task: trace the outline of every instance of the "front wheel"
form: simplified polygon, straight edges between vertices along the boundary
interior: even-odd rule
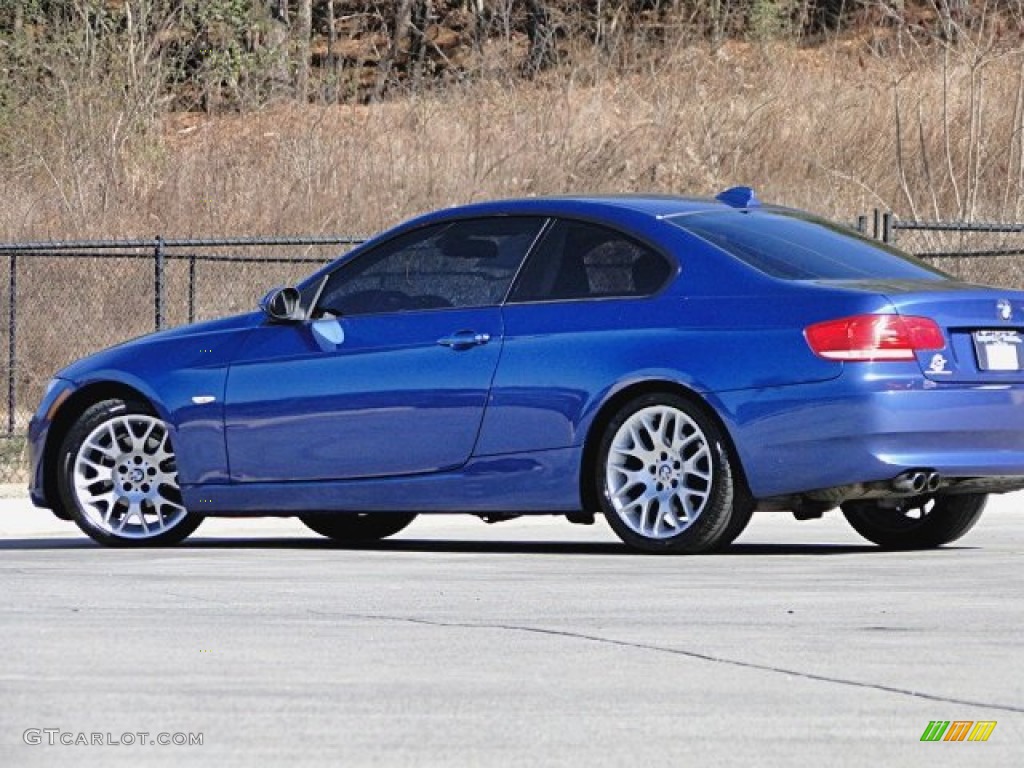
[[[694,553],[712,551],[724,545],[727,537],[738,535],[741,525],[730,528],[736,494],[734,464],[719,428],[699,406],[677,395],[664,393],[640,396],[624,406],[607,427],[599,445],[597,470],[598,496],[606,518],[615,532],[626,544],[645,552]]]
[[[407,513],[386,513],[330,513],[306,515],[299,518],[306,526],[317,533],[340,542],[352,543],[376,541],[398,533],[409,525],[415,518],[417,514]]]
[[[853,501],[842,505],[842,512],[852,527],[866,539],[886,549],[903,550],[935,548],[959,539],[973,527],[983,512],[987,499],[986,494],[964,494],[932,497],[915,497],[901,501],[895,506],[884,506],[876,501]]]
[[[173,544],[183,540],[197,528],[203,518],[186,511],[178,485],[177,464],[168,425],[139,403],[117,399],[97,403],[85,411],[71,429],[63,442],[60,455],[58,485],[62,502],[80,529],[99,543],[112,546],[157,546]]]

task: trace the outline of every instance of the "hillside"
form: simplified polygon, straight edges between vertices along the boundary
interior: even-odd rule
[[[764,198],[847,219],[877,206],[905,217],[1019,219],[1024,213],[1024,61],[1019,22],[1009,5],[964,6],[948,15],[907,3],[901,16],[883,15],[883,5],[859,5],[840,17],[828,16],[826,4],[774,4],[769,25],[755,3],[723,4],[729,15],[708,16],[706,7],[678,2],[378,2],[251,3],[216,0],[207,3],[95,2],[77,4],[8,2],[0,7],[0,59],[8,77],[0,81],[0,155],[7,169],[1,180],[0,239],[373,231],[413,213],[442,205],[489,197],[591,190],[644,190],[707,194],[736,183],[753,183]]]

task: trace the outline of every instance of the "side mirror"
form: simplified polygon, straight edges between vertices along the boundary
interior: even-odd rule
[[[279,287],[272,290],[265,295],[260,303],[260,308],[272,322],[283,323],[290,323],[302,321],[303,317],[301,310],[301,295],[295,287]]]

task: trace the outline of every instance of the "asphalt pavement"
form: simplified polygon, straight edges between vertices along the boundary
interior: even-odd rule
[[[782,513],[760,514],[733,547],[720,555],[693,557],[643,556],[627,552],[602,521],[589,528],[543,517],[488,526],[470,517],[421,518],[398,537],[370,548],[347,550],[309,532],[295,520],[207,521],[183,546],[149,551],[104,549],[19,497],[0,499],[0,766],[72,765],[367,766],[901,765],[1010,766],[1024,764],[1024,494],[996,498],[976,528],[954,546],[927,552],[886,553],[862,541],[837,514],[801,523]],[[932,721],[996,722],[987,741],[920,741]]]

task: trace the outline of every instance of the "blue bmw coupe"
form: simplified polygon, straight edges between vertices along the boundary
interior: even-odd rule
[[[179,543],[209,515],[297,516],[315,532],[343,542],[365,542],[396,534],[420,514],[467,513],[492,521],[528,514],[553,514],[590,524],[600,512],[627,545],[648,552],[700,553],[725,547],[739,535],[757,510],[787,510],[804,520],[838,507],[858,533],[885,548],[934,548],[960,538],[980,517],[988,494],[1024,489],[1024,293],[964,284],[899,252],[806,213],[760,204],[748,188],[734,188],[711,200],[661,196],[572,197],[489,202],[430,213],[379,235],[297,285],[270,291],[258,311],[149,335],[93,355],[62,370],[50,383],[30,427],[31,498],[103,544],[143,546]]]

